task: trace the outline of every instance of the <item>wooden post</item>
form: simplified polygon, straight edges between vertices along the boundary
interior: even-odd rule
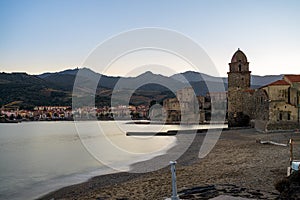
[[[290,167],[292,165],[293,157],[293,139],[290,139],[289,143],[290,145]]]
[[[290,147],[290,164],[288,168],[289,172],[288,173],[288,177],[292,172],[292,162],[294,158],[293,155],[293,140],[291,137],[289,141]]]

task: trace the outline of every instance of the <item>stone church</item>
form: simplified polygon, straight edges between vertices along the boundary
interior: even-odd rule
[[[234,54],[229,64],[228,81],[228,123],[229,127],[234,127],[249,126],[250,122],[258,129],[263,131],[284,130],[291,130],[300,129],[300,75],[284,75],[282,80],[278,80],[256,89],[251,89],[251,72],[249,69],[249,63],[246,56],[239,48]]]

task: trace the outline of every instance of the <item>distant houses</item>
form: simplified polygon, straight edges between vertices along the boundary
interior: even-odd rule
[[[36,106],[34,109],[34,110],[33,114],[36,120],[72,120],[72,108],[69,106]]]
[[[127,106],[123,105],[118,106],[112,107],[106,106],[97,108],[95,107],[84,107],[73,110],[71,106],[37,106],[32,110],[19,110],[19,106],[9,106],[5,107],[3,106],[0,110],[0,122],[15,121],[42,121],[75,120],[118,120],[141,119],[148,119],[149,105],[143,105],[135,106],[131,105]]]

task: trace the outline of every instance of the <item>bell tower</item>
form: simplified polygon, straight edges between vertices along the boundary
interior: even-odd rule
[[[251,70],[249,72],[249,63],[245,54],[239,49],[234,53],[234,54],[229,64],[228,81],[228,125],[232,127],[235,126],[244,126],[248,123],[246,118],[247,118],[245,111],[246,104],[246,100],[245,91],[250,89]]]
[[[229,63],[228,82],[228,88],[234,89],[232,88],[239,89],[237,88],[244,89],[250,89],[250,77],[251,71],[249,71],[249,63],[245,54],[239,49],[234,53],[234,54],[231,60],[231,63]]]

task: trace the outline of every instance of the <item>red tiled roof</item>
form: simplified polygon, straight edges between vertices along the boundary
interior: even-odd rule
[[[253,89],[246,89],[248,90],[244,90],[244,92],[248,92],[248,93],[252,94],[256,91]]]
[[[300,82],[300,75],[284,75],[284,77],[285,77],[291,82]]]
[[[278,80],[269,84],[268,85],[268,86],[281,85],[291,85],[289,83],[284,80]]]

